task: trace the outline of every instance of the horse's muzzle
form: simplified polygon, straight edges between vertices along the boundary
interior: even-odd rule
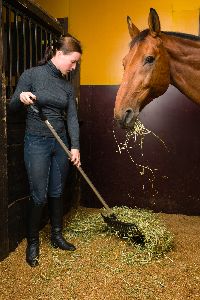
[[[134,109],[130,108],[127,108],[122,115],[121,118],[117,118],[117,120],[119,124],[122,127],[120,128],[129,129],[133,129],[135,124],[135,122],[139,113],[132,110]]]

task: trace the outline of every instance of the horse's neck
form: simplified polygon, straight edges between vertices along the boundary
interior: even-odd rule
[[[170,61],[170,68],[171,84],[178,88],[181,92],[187,96],[192,100],[200,104],[200,41],[196,41],[179,38],[173,36],[163,35],[163,43],[168,53]]]

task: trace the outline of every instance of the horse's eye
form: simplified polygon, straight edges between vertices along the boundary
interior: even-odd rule
[[[146,63],[150,64],[154,62],[155,58],[152,56],[147,56],[145,59],[145,60],[144,64],[148,64]]]

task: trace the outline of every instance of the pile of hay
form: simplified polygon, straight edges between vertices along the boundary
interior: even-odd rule
[[[138,263],[148,263],[153,259],[157,259],[164,256],[169,251],[173,248],[173,236],[166,228],[159,218],[158,214],[156,214],[149,210],[139,209],[134,209],[124,206],[122,207],[115,207],[112,209],[118,220],[128,223],[134,223],[136,225],[143,236],[143,243],[137,243],[132,240],[129,235],[123,237],[127,242],[128,246],[122,254],[122,259],[129,264]],[[97,235],[107,236],[109,235],[114,237],[112,238],[121,238],[119,232],[114,232],[102,219],[101,212],[105,213],[105,210],[101,210],[97,212],[90,212],[90,210],[84,209],[78,209],[80,210],[74,211],[65,230],[66,233],[72,237],[80,237],[87,241],[88,241]]]

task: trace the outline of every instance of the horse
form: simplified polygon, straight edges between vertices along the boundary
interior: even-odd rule
[[[123,77],[116,96],[114,111],[114,116],[122,128],[129,129],[133,129],[136,119],[143,108],[154,99],[165,93],[168,88],[169,84],[174,86],[194,102],[200,105],[200,37],[184,33],[161,31],[161,29],[159,17],[155,9],[151,8],[149,14],[148,22],[149,28],[141,31],[133,24],[129,15],[127,18],[128,28],[131,39],[129,52],[123,59],[124,72]]]

